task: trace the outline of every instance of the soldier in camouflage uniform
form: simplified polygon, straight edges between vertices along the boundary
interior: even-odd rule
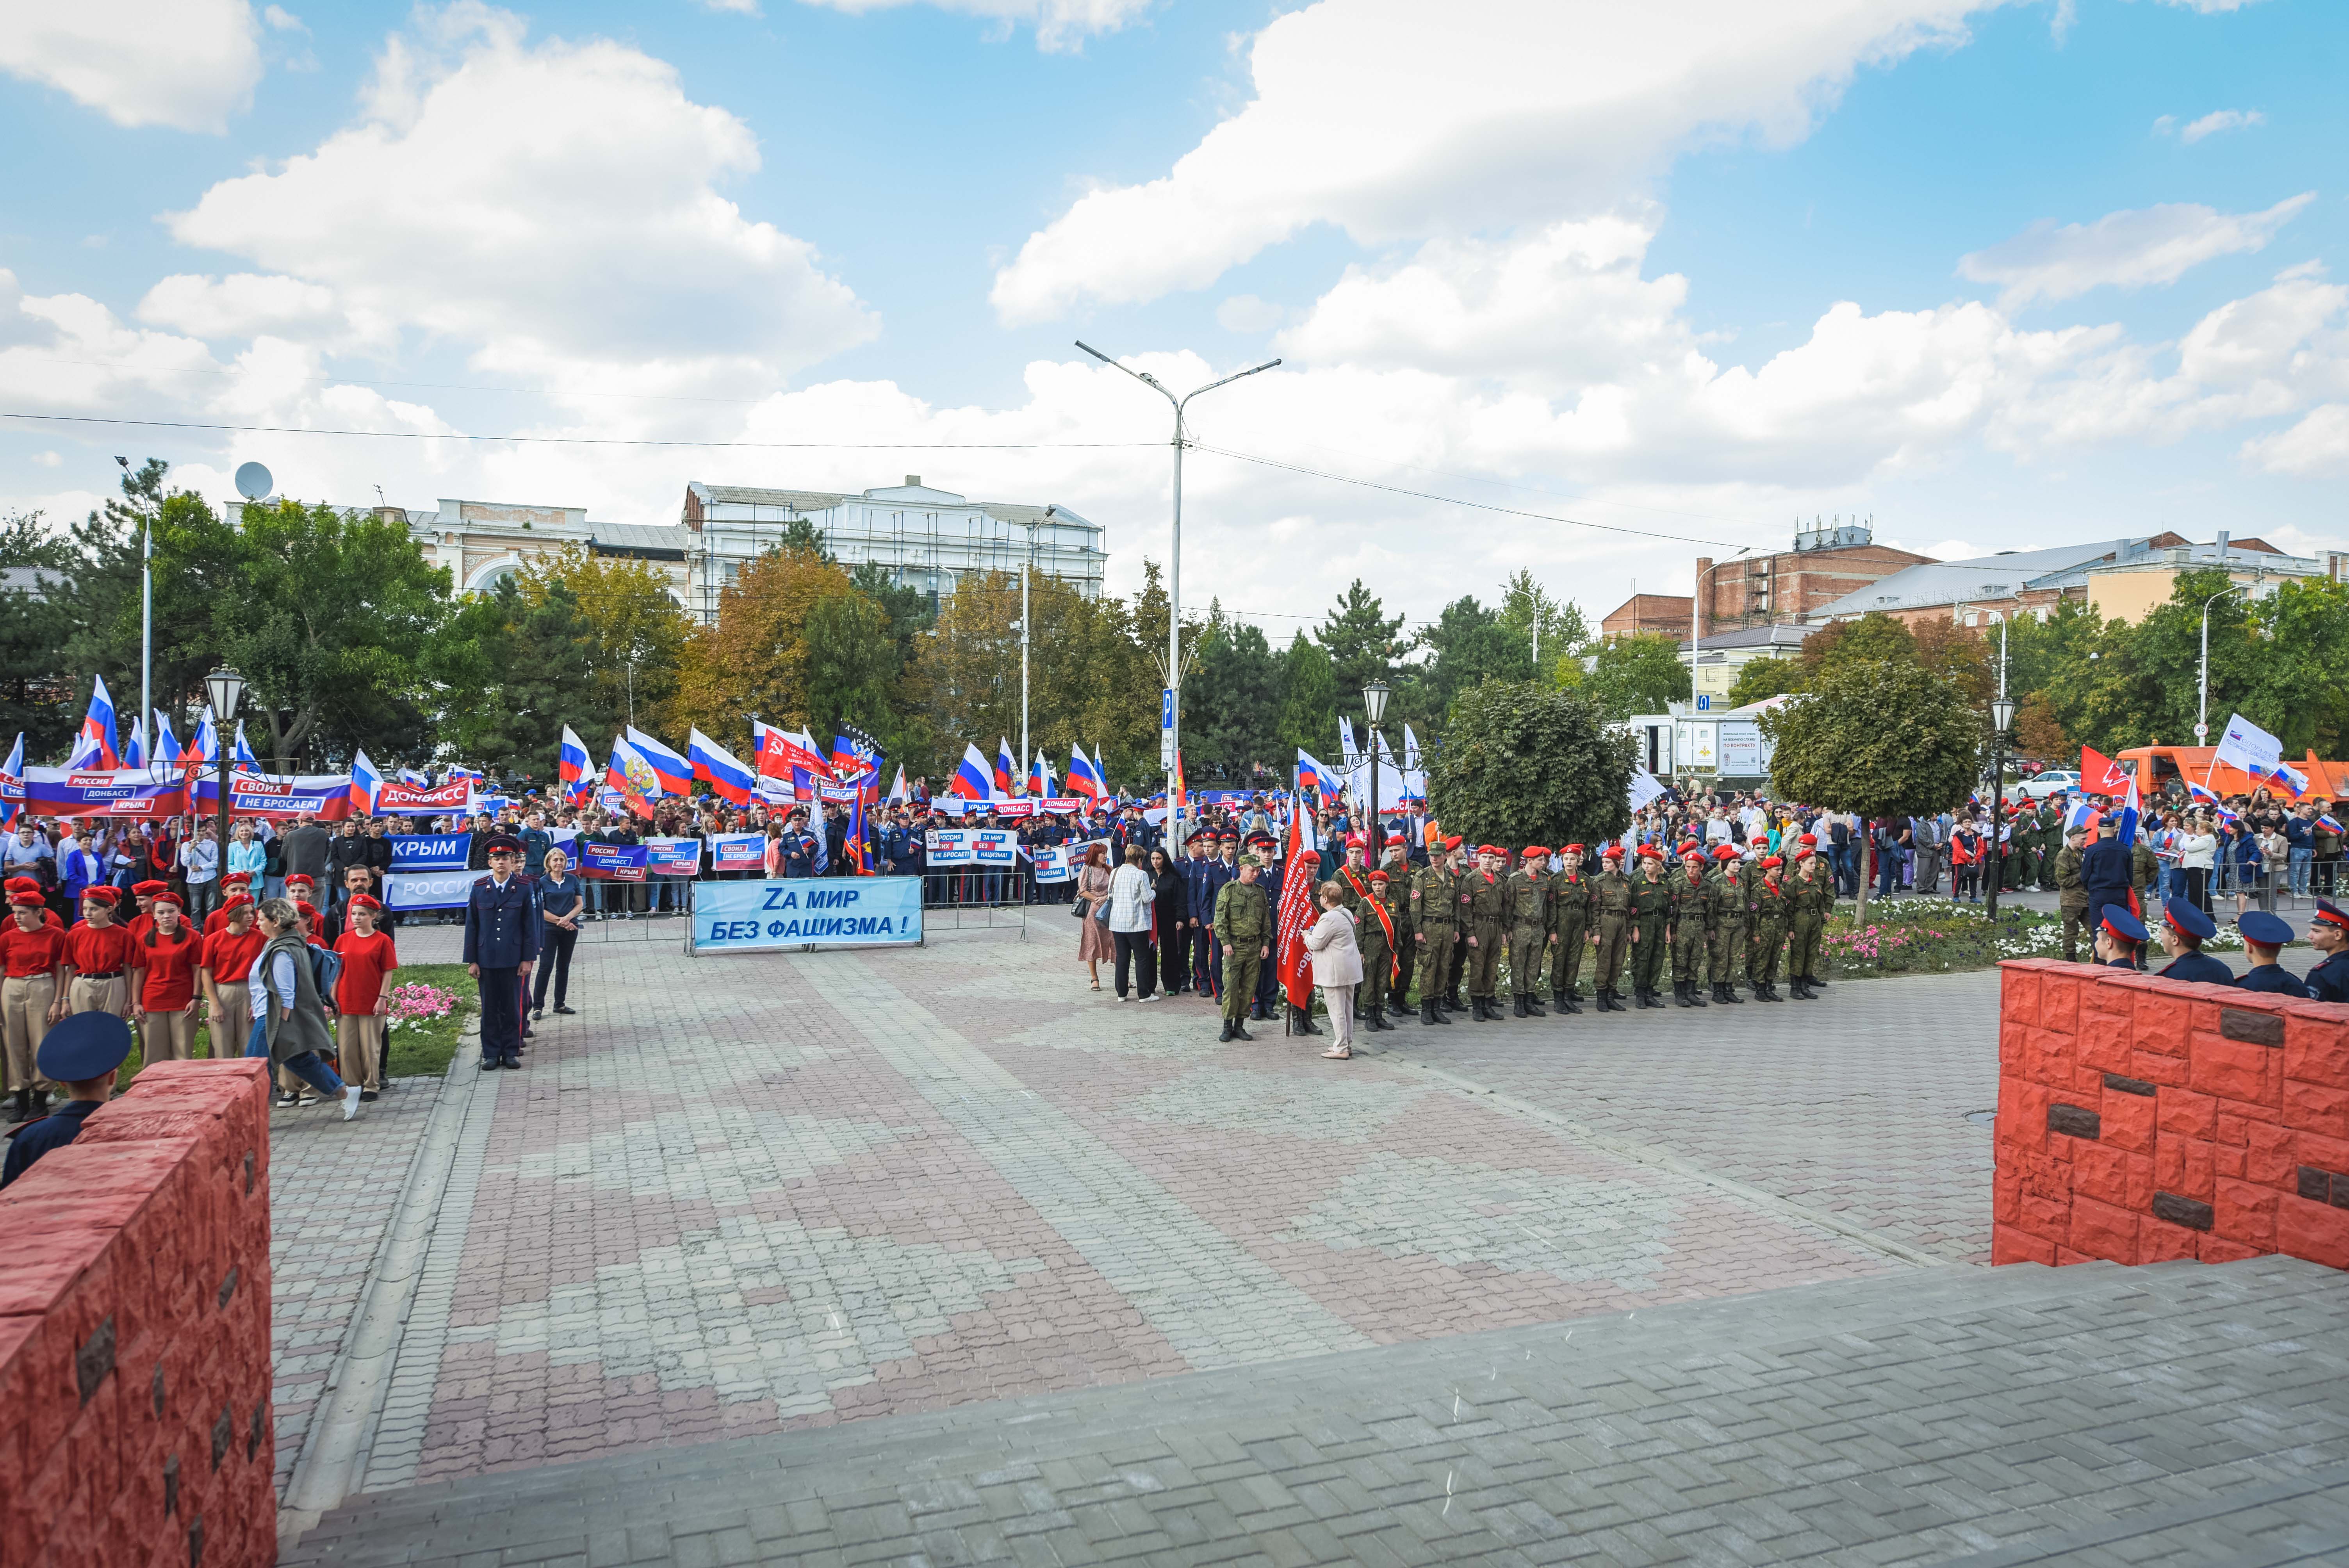
[[[1710,938],[1713,892],[1703,874],[1704,851],[1695,840],[1681,845],[1682,874],[1671,879],[1671,948],[1676,1007],[1703,1007],[1707,1003],[1694,995]]]
[[[1561,867],[1548,881],[1549,907],[1550,980],[1553,1003],[1565,1014],[1580,1014],[1577,995],[1578,979],[1588,937],[1591,882],[1582,872],[1583,845],[1570,842],[1561,850]]]
[[[1783,859],[1770,855],[1760,861],[1761,881],[1754,886],[1748,906],[1749,924],[1748,975],[1757,1001],[1781,1002],[1775,986],[1789,917],[1788,899],[1782,884]]]
[[[1633,886],[1621,869],[1625,852],[1619,843],[1603,851],[1604,872],[1591,882],[1588,920],[1595,934],[1596,994],[1599,1012],[1626,1011],[1618,986],[1624,968],[1631,929]]]
[[[1415,972],[1418,954],[1412,923],[1413,913],[1410,894],[1413,871],[1407,859],[1406,839],[1402,834],[1389,835],[1384,865],[1392,895],[1396,975],[1385,996],[1388,1015],[1397,1017],[1410,1016],[1413,1010],[1407,1000]]]
[[[2138,892],[2142,907],[2152,910],[2167,903],[2155,890],[2161,875],[2160,860],[2147,841],[2147,835],[2141,832],[2133,840],[2130,851],[2131,883]],[[2094,939],[2091,934],[2091,954]]]
[[[1470,951],[1468,962],[1468,988],[1473,1016],[1476,1021],[1502,1021],[1496,1004],[1498,965],[1505,953],[1510,913],[1506,880],[1499,870],[1506,851],[1491,844],[1479,847],[1477,866],[1464,879],[1467,892],[1464,909]]]
[[[1668,931],[1672,896],[1663,879],[1665,862],[1662,851],[1651,844],[1640,847],[1640,874],[1634,883],[1632,903],[1634,929],[1632,957],[1634,1002],[1638,1007],[1662,1009],[1660,987],[1669,947]]]
[[[2078,938],[2089,922],[2088,893],[2081,873],[2086,831],[2085,824],[2067,832],[2065,846],[2055,857],[2054,876],[2059,894],[2059,907],[2063,919],[2064,951],[2066,961],[2078,962]],[[2093,962],[2093,932],[2091,935]]]
[[[1253,998],[1259,967],[1269,955],[1274,929],[1270,904],[1262,888],[1257,884],[1257,857],[1250,854],[1241,856],[1238,879],[1225,885],[1218,894],[1212,922],[1224,955],[1223,1029],[1219,1041],[1253,1040],[1243,1026],[1245,1015]]]
[[[1798,838],[1795,857],[1796,874],[1786,887],[1789,926],[1788,964],[1790,988],[1798,1000],[1818,999],[1811,989],[1818,964],[1825,926],[1835,902],[1832,882],[1816,851],[1816,836],[1805,833]]]
[[[1509,928],[1508,949],[1515,1017],[1547,1016],[1538,996],[1547,935],[1546,846],[1528,846],[1523,852],[1523,864],[1506,878]]]
[[[1395,911],[1405,896],[1384,870],[1370,871],[1358,913],[1357,940],[1364,974],[1360,991],[1361,1016],[1368,1030],[1392,1029],[1385,1017],[1384,1001],[1392,981],[1394,964],[1392,923]]]
[[[2063,827],[2064,814],[2061,797],[2052,797],[2041,801],[2037,814],[2038,835],[2041,851],[2038,864],[2039,874],[2038,886],[2041,891],[2055,891],[2057,884],[2054,867],[2064,838]]]
[[[1445,986],[1454,971],[1453,957],[1455,947],[1464,945],[1458,926],[1459,904],[1463,891],[1456,856],[1461,840],[1455,836],[1446,840],[1428,867],[1419,870],[1412,879],[1408,899],[1413,945],[1419,951],[1420,1015],[1423,1026],[1449,1023]]]
[[[1713,905],[1707,924],[1712,933],[1709,968],[1714,1003],[1743,1005],[1744,999],[1735,993],[1735,964],[1744,957],[1747,915],[1749,870],[1733,845],[1723,843],[1713,851],[1717,868],[1708,882]]]

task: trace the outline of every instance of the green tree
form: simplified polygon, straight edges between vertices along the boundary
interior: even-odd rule
[[[569,584],[556,580],[536,599],[526,598],[512,578],[504,578],[492,593],[467,596],[457,604],[423,655],[422,672],[440,696],[428,748],[498,774],[511,773],[535,779],[554,777],[563,727],[573,727],[595,755],[625,719],[610,704],[588,660],[592,634]],[[481,702],[478,693],[497,692],[496,702]]]
[[[1635,714],[1661,714],[1671,702],[1689,700],[1692,690],[1691,674],[1681,659],[1678,639],[1664,634],[1640,634],[1607,639],[1593,649],[1591,668],[1585,672],[1574,666],[1575,684],[1613,720],[1619,721]]]
[[[1299,748],[1323,757],[1334,740],[1336,730],[1336,694],[1333,667],[1326,651],[1301,630],[1296,633],[1284,656],[1284,696],[1277,724],[1282,769],[1292,777]]]
[[[1416,644],[1433,654],[1423,674],[1418,710],[1428,715],[1432,728],[1446,717],[1459,695],[1489,678],[1519,681],[1532,679],[1534,669],[1529,627],[1512,627],[1500,611],[1483,606],[1474,595],[1465,595],[1445,605],[1435,624],[1421,633]]]
[[[1215,603],[1194,656],[1194,668],[1186,683],[1183,751],[1186,769],[1195,779],[1209,769],[1246,786],[1255,764],[1281,765],[1279,733],[1286,668],[1258,626],[1233,622],[1223,614]]]
[[[1577,603],[1554,599],[1534,578],[1530,572],[1521,568],[1506,581],[1498,614],[1504,626],[1526,644],[1528,660],[1537,660],[1546,678],[1552,678],[1561,661],[1569,657],[1589,639],[1588,624]]]
[[[1444,744],[1427,761],[1428,808],[1448,830],[1477,841],[1511,845],[1596,841],[1621,834],[1630,822],[1628,794],[1632,758],[1631,738],[1609,731],[1609,717],[1588,696],[1547,689],[1531,681],[1488,680],[1461,694],[1449,718]]]
[[[1979,775],[1985,734],[1983,723],[1959,686],[1910,661],[1844,659],[1821,674],[1805,693],[1761,716],[1760,727],[1775,743],[1771,773],[1774,794],[1782,799],[1873,818],[1934,813],[1963,802]],[[1870,875],[1864,833],[1859,916],[1864,917]]]
[[[901,664],[887,610],[851,587],[820,595],[807,613],[804,633],[807,654],[806,712],[818,738],[828,745],[843,722],[865,728],[887,748],[897,743],[896,693]]]
[[[0,761],[20,732],[25,737],[27,760],[40,759],[67,748],[79,723],[68,648],[78,620],[67,567],[72,554],[67,542],[46,531],[39,512],[11,512],[0,520],[0,566],[31,573],[22,583],[0,590]]]
[[[263,731],[254,748],[274,757],[277,771],[292,772],[316,750],[340,759],[357,745],[394,757],[419,748],[428,727],[421,655],[448,609],[449,573],[426,563],[403,524],[290,500],[246,508],[236,538],[233,582],[213,607],[212,625],[219,655],[244,674],[248,687],[241,717]]]
[[[1737,707],[1772,696],[1800,689],[1804,673],[1797,660],[1771,657],[1760,657],[1750,661],[1739,668],[1737,678],[1725,698],[1728,707]]]
[[[659,728],[677,717],[669,711],[678,693],[680,667],[693,624],[676,599],[667,573],[657,563],[631,557],[598,554],[574,543],[526,563],[517,575],[525,599],[536,600],[559,580],[571,589],[588,633],[587,655],[610,707],[644,728]]]
[[[1828,623],[1805,638],[1798,655],[1807,679],[1814,679],[1847,663],[1881,661],[1919,664],[1915,637],[1906,624],[1880,612],[1870,612],[1856,621]]]
[[[1314,634],[1331,661],[1337,713],[1350,717],[1366,745],[1361,691],[1373,679],[1392,681],[1395,673],[1393,659],[1402,649],[1399,640],[1404,616],[1385,617],[1381,599],[1368,593],[1360,579],[1355,579]]]

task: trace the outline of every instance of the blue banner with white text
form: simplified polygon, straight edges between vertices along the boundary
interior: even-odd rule
[[[693,946],[696,952],[741,952],[795,947],[918,944],[923,938],[922,879],[916,876],[698,882],[694,887]]]

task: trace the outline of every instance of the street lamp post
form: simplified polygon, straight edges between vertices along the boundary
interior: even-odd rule
[[[2207,712],[2209,662],[2209,623],[2211,607],[2218,599],[2246,592],[2257,583],[2256,576],[2253,583],[2233,584],[2206,598],[2201,616],[2199,669],[2198,683],[2198,718],[2195,729],[2198,747],[2207,741]]]
[[[1366,685],[1362,693],[1371,744],[1369,750],[1368,826],[1371,842],[1365,861],[1374,869],[1383,862],[1383,833],[1378,817],[1378,761],[1380,744],[1379,729],[1391,691],[1383,681],[1374,679]]]
[[[2014,707],[2002,689],[1992,706],[1994,731],[1992,740],[1994,785],[1993,813],[1991,839],[1996,851],[1993,863],[1996,873],[1992,879],[1987,897],[1987,913],[1996,920],[1998,897],[2002,881],[2005,845],[2002,838],[2003,809],[2002,792],[2004,751],[2014,712]]]
[[[230,807],[228,727],[233,722],[245,683],[242,676],[228,666],[214,669],[206,678],[206,687],[215,717],[214,723],[216,762],[216,877],[224,877],[227,872]]]
[[[1124,371],[1166,397],[1174,408],[1172,528],[1169,565],[1169,619],[1166,671],[1168,689],[1171,695],[1168,756],[1164,759],[1168,806],[1167,843],[1181,845],[1180,820],[1175,807],[1174,754],[1179,751],[1182,669],[1180,656],[1180,567],[1183,452],[1188,439],[1183,414],[1189,400],[1235,381],[1280,366],[1278,357],[1203,386],[1179,397],[1147,372],[1132,369],[1080,340],[1074,345],[1101,362]]]
[[[1027,558],[1021,582],[1021,607],[1019,622],[1021,665],[1021,765],[1028,777],[1032,778],[1035,766],[1030,727],[1030,651],[1031,641],[1030,585],[1035,565],[1036,532],[1037,521],[1026,523],[1028,542]],[[1049,521],[1056,516],[1057,505],[1046,507],[1043,521]]]

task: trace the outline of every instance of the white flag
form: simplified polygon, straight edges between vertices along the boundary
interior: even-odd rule
[[[2216,751],[2215,760],[2240,769],[2256,777],[2274,772],[2282,758],[2280,739],[2236,713],[2230,716]]]
[[[1635,812],[1664,793],[1664,788],[1647,769],[1636,766],[1630,780],[1629,798],[1630,809]]]

